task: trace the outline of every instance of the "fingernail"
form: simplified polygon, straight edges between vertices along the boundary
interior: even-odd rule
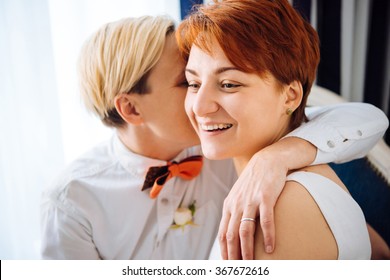
[[[268,245],[266,248],[266,253],[272,253],[272,246]]]

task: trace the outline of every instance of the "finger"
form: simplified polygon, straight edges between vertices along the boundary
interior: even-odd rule
[[[236,213],[232,213],[226,234],[227,251],[229,260],[234,260],[241,259],[241,251],[239,235],[239,229],[240,221],[242,216],[242,212],[238,212]]]
[[[248,220],[244,221],[240,220],[239,231],[240,244],[241,248],[241,253],[242,259],[247,260],[252,260],[254,257],[254,236],[257,222],[256,221]],[[244,213],[242,217],[243,218],[250,218],[255,219],[256,215],[256,209],[254,209],[248,208]]]
[[[226,214],[224,210],[223,216],[222,216],[218,232],[218,240],[220,245],[221,255],[221,256],[223,260],[227,260],[228,258],[228,251],[226,239],[226,233],[228,229],[228,226],[230,218],[230,212],[226,212]]]
[[[264,241],[263,239],[265,251],[267,253],[272,253],[275,247],[275,234],[274,213],[274,209],[273,207],[269,207],[266,203],[262,203],[259,208],[260,210],[260,223],[261,229],[263,233]]]

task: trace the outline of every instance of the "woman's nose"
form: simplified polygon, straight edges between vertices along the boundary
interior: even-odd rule
[[[202,84],[199,89],[197,93],[195,94],[193,104],[193,112],[198,116],[206,116],[213,113],[217,112],[219,108],[219,105],[217,99],[218,94],[215,91],[212,86],[208,86],[207,84]]]

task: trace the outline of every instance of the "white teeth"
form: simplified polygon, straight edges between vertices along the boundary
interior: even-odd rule
[[[210,125],[200,124],[201,129],[207,131],[221,130],[226,129],[232,127],[232,124],[218,124]]]

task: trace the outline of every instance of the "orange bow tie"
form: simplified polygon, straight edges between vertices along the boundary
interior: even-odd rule
[[[189,180],[195,177],[200,173],[202,166],[202,156],[194,156],[186,158],[178,163],[174,162],[170,162],[165,166],[160,166],[150,167],[147,173],[144,184],[142,188],[142,191],[146,189],[151,188],[150,195],[151,198],[156,198],[166,182],[173,177],[177,176],[185,180]]]

